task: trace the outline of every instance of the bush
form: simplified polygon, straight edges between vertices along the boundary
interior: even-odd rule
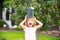
[[[28,8],[29,7],[32,5],[34,6],[35,10],[34,9],[35,13],[35,17],[43,23],[44,25],[42,28],[42,30],[46,30],[51,29],[49,28],[55,25],[57,26],[58,24],[60,27],[60,22],[59,24],[60,20],[59,17],[60,19],[60,7],[59,3],[60,5],[60,0],[38,0],[34,1],[36,0],[31,1],[33,0],[28,1],[24,0],[24,1],[17,0],[19,1],[14,0],[16,1],[9,0],[5,0],[3,3],[3,6],[9,8],[10,7],[14,8],[16,12],[16,14],[13,13],[12,16],[12,20],[14,20],[16,25],[20,25],[19,24],[24,18],[26,14],[26,11]],[[17,30],[21,30],[18,26],[17,29]],[[7,6],[5,6],[5,5],[6,5]],[[56,20],[56,18],[57,18],[57,19]]]
[[[0,27],[3,27],[4,24],[8,25],[2,20],[0,20]]]
[[[18,26],[16,29],[17,30],[24,30],[22,28]]]

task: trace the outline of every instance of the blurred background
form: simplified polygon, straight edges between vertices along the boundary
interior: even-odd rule
[[[0,40],[24,40],[24,33],[22,29],[19,25],[19,24],[23,19],[24,21],[25,16],[27,12],[26,12],[29,7],[33,5],[34,9],[34,16],[40,21],[44,24],[42,28],[40,30],[41,35],[40,38],[42,40],[60,40],[60,0],[0,0]]]

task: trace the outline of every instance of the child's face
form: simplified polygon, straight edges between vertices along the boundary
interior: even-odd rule
[[[35,22],[31,19],[30,19],[27,21],[27,25],[30,27],[32,27],[34,23]]]

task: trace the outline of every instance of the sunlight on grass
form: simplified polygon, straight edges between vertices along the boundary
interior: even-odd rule
[[[42,35],[41,33],[40,38],[42,40],[60,40],[60,38],[55,37],[46,35]]]
[[[0,40],[24,40],[24,32],[0,32]],[[41,33],[40,38],[40,40],[60,40],[60,38],[55,37],[46,35],[42,35]]]
[[[5,38],[7,39],[5,40],[19,40],[23,39],[24,40],[24,33],[22,32],[0,32],[0,35]]]

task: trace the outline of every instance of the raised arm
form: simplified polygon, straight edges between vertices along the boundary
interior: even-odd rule
[[[24,29],[26,26],[24,24],[26,20],[26,18],[18,25],[20,26]]]
[[[39,24],[35,26],[37,29],[41,28],[43,25],[44,24],[39,21],[35,19],[35,21]]]

